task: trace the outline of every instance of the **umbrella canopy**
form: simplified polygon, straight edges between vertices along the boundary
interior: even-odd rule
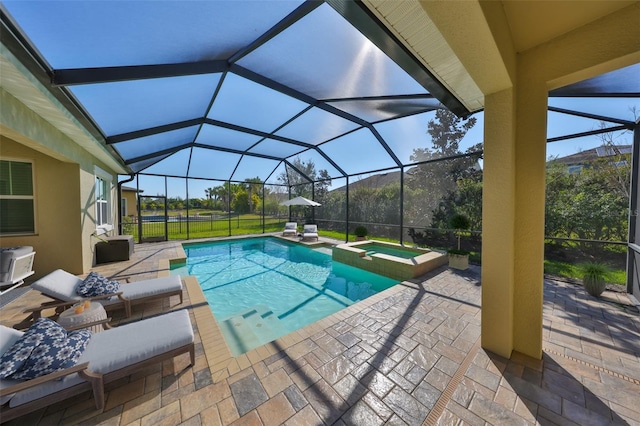
[[[285,206],[299,205],[304,206],[321,206],[321,204],[303,197],[299,196],[294,198],[280,203],[280,205]]]

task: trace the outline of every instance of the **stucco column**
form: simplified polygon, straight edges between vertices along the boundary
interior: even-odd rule
[[[542,327],[544,272],[544,240],[546,173],[546,147],[548,91],[545,83],[538,74],[538,67],[520,60],[518,64],[518,73],[516,99],[516,155],[515,159],[516,182],[514,252],[514,321],[513,334],[514,350],[536,358],[542,358]]]
[[[483,192],[482,284],[482,304],[481,339],[483,347],[506,358],[510,357],[513,346],[513,313],[515,238],[515,203],[516,183],[515,170],[516,166],[515,103],[513,89],[508,89],[485,97],[484,131]]]
[[[545,84],[533,74],[535,68],[519,62],[518,83],[512,88],[485,97],[485,124],[484,190],[483,194],[482,339],[483,347],[502,356],[510,357],[512,349],[539,359],[542,354],[542,313],[543,295],[546,146],[546,122],[547,90]]]

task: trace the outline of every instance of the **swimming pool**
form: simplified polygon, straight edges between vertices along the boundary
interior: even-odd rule
[[[305,246],[269,237],[262,237],[209,243],[183,244],[187,259],[186,265],[172,270],[172,274],[192,275],[196,276],[233,355],[237,356],[245,352],[312,323],[398,283],[392,279],[337,262],[332,261],[331,252],[326,248],[312,249]]]

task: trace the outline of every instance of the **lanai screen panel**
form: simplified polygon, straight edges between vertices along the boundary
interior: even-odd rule
[[[103,135],[105,144],[111,144],[132,172],[157,173],[183,177],[203,174],[205,156],[215,166],[223,152],[243,155],[234,181],[257,176],[273,180],[274,165],[297,157],[314,158],[318,169],[335,178],[362,171],[364,166],[342,166],[354,160],[352,155],[339,159],[313,147],[326,146],[327,151],[337,151],[333,146],[352,145],[352,135],[371,132],[372,124],[434,109],[439,104],[419,82],[432,78],[418,62],[407,68],[406,56],[397,63],[392,60],[403,48],[360,3],[343,2],[267,0],[263,1],[157,2],[2,2],[2,8],[11,21],[11,29],[52,80],[56,97],[68,97],[77,108],[73,112],[93,135]],[[367,162],[376,167],[380,164],[398,165],[394,154],[383,147],[390,144],[373,136],[372,149],[366,149]],[[212,179],[230,179],[226,167],[211,167]],[[257,160],[243,171],[248,158]],[[196,160],[186,153],[199,152]],[[367,37],[376,32],[375,43]],[[261,161],[273,164],[257,165]]]
[[[314,145],[317,145],[321,143],[340,136],[359,127],[359,124],[323,110],[319,108],[311,108],[278,131],[277,135],[293,139]]]
[[[158,133],[113,144],[116,150],[125,158],[134,159],[158,153],[188,144],[194,140],[199,128],[198,126],[192,126],[167,132]]]
[[[159,161],[145,169],[145,173],[170,176],[179,176],[175,174],[176,170],[188,170],[189,161],[191,156],[191,148],[185,148]]]
[[[207,116],[209,118],[265,132],[273,132],[290,120],[294,116],[310,106],[308,104],[277,91],[232,73],[227,73],[222,86],[216,97],[213,105]]]
[[[390,155],[383,147],[380,142],[369,129],[361,129],[322,145],[320,147],[329,157],[338,159],[340,167],[344,169],[348,174],[352,174],[392,167],[397,167],[397,165]]]
[[[303,146],[272,139],[265,139],[260,142],[249,149],[249,153],[268,155],[285,158],[298,154],[308,149]]]
[[[247,179],[253,179],[258,178],[262,183],[269,177],[279,164],[280,160],[269,159],[244,155],[238,165],[231,178],[234,181],[244,181]]]
[[[346,172],[336,169],[335,161],[320,149],[309,149],[293,157],[288,158],[288,161],[294,163],[299,162],[307,164],[312,163],[316,172],[316,179],[320,179],[327,175],[331,178],[343,177]]]
[[[192,148],[191,160],[189,166],[189,177],[195,178],[218,179],[230,179],[236,167],[242,158],[241,154],[218,151],[214,151],[202,148]]]
[[[260,136],[214,125],[204,124],[201,128],[196,140],[197,144],[203,144],[212,147],[224,148],[239,151],[244,151],[253,146],[261,140]]]
[[[351,99],[345,100],[327,101],[327,104],[366,121],[373,123],[416,114],[432,110],[443,107],[439,100],[426,95],[417,97],[384,98],[364,99]]]
[[[432,146],[431,136],[427,132],[427,123],[434,118],[435,112],[428,112],[422,114],[409,116],[395,120],[387,121],[374,125],[375,128],[387,143],[403,164],[409,164],[417,161],[418,155],[416,150],[428,148]]]
[[[54,69],[179,63],[227,58],[252,42],[300,5],[302,1],[282,1],[248,2],[244,1],[148,2],[119,2],[35,1],[31,2],[9,1],[2,2]],[[238,25],[239,21],[252,25]]]
[[[203,75],[174,77],[73,86],[70,90],[84,106],[103,131],[110,136],[201,117],[207,108],[219,78],[218,74],[205,74]]]
[[[239,61],[238,64],[271,79],[282,82],[289,87],[316,99],[322,99],[426,93],[425,89],[420,85],[327,4],[323,4],[260,48]],[[290,58],[289,61],[273,61],[272,58]]]

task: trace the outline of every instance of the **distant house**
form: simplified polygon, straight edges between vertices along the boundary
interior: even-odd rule
[[[592,162],[605,158],[611,158],[616,165],[626,164],[632,153],[632,145],[607,145],[583,151],[570,155],[553,159],[549,161],[549,164],[566,164],[569,173],[577,173]]]
[[[136,188],[128,187],[123,185],[121,188],[121,205],[120,205],[122,217],[132,216],[136,216],[138,207],[137,202],[137,194],[143,192],[143,190],[139,190],[139,192]]]

